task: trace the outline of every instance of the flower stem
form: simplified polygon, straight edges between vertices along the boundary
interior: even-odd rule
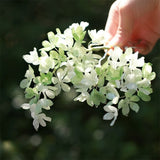
[[[110,49],[109,47],[102,45],[104,46],[95,45],[97,46],[93,45],[95,46],[90,45],[88,49],[86,49],[87,52],[92,51],[97,51],[101,50]]]

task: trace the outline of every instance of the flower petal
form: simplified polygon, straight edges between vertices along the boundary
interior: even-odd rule
[[[103,120],[110,120],[114,118],[114,114],[112,113],[107,113],[103,116]]]

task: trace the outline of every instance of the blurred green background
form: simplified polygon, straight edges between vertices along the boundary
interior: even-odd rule
[[[130,113],[129,117],[124,117],[120,115],[115,125],[111,128],[108,122],[102,120],[104,112],[102,107],[97,108],[92,108],[84,104],[71,101],[75,95],[74,90],[69,94],[63,94],[57,98],[52,109],[51,113],[47,113],[53,118],[52,122],[47,124],[45,128],[41,127],[37,133],[32,126],[32,120],[28,112],[20,109],[20,104],[24,103],[23,91],[19,87],[19,82],[23,79],[27,66],[22,57],[35,47],[40,48],[42,40],[46,39],[46,33],[50,31],[54,31],[58,26],[62,31],[74,22],[86,21],[90,23],[89,29],[103,29],[105,25],[109,9],[114,0],[24,0],[1,0],[0,3],[0,88],[0,160],[159,160],[160,158],[160,42],[157,43],[153,51],[146,56],[146,61],[153,63],[153,70],[157,73],[157,78],[152,82],[154,91],[151,102],[140,102],[140,110],[138,114]]]

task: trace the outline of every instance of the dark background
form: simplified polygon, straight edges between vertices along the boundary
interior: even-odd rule
[[[57,27],[63,30],[73,23],[82,21],[86,21],[90,23],[89,29],[103,29],[105,25],[109,9],[114,0],[25,0],[0,0],[0,160],[159,160],[160,158],[160,42],[157,43],[153,51],[145,57],[146,61],[153,63],[153,69],[156,73],[157,77],[152,83],[154,91],[151,102],[139,102],[140,110],[138,114],[130,113],[128,117],[120,116],[114,126],[110,127],[108,122],[102,120],[104,112],[101,106],[98,109],[90,107],[85,104],[74,102],[72,100],[74,96],[74,90],[69,94],[63,94],[57,98],[51,111],[47,113],[53,119],[51,123],[47,123],[47,127],[41,127],[37,133],[32,126],[32,120],[28,112],[19,108],[20,104],[24,102],[23,90],[19,89],[19,82],[23,79],[27,66],[22,57],[34,48],[41,48],[41,42],[47,38],[46,33],[50,31],[54,31]]]

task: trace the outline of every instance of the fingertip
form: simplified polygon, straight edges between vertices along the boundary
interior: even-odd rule
[[[151,49],[143,47],[135,47],[134,50],[136,52],[138,52],[143,55],[147,55],[151,50]]]
[[[134,51],[137,52],[138,52],[143,55],[147,55],[150,51],[151,53],[151,51],[153,48],[154,44],[151,43],[145,40],[136,40],[138,41],[134,41],[127,43],[129,44],[131,44],[126,46],[134,48]]]

